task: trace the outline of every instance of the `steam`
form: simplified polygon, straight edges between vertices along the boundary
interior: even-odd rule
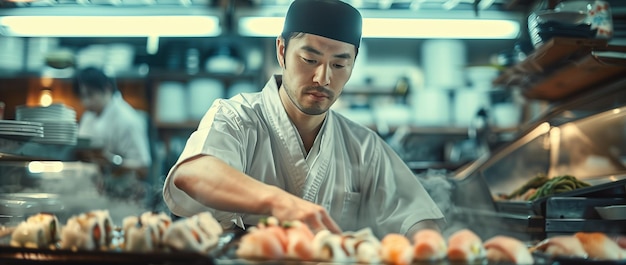
[[[121,226],[124,218],[130,216],[135,216],[147,211],[157,210],[157,207],[147,199],[143,200],[131,200],[115,198],[102,193],[98,184],[102,177],[97,169],[85,168],[84,167],[77,170],[73,170],[56,173],[47,173],[35,176],[34,180],[29,183],[27,188],[23,189],[18,193],[44,193],[53,195],[51,200],[37,200],[40,205],[35,209],[31,209],[40,212],[51,212],[58,216],[60,222],[64,223],[72,216],[87,212],[94,210],[108,210],[115,225]],[[147,198],[152,199],[157,196],[156,193],[160,193],[160,187],[146,187]],[[34,214],[30,210],[27,214]]]
[[[452,197],[455,187],[452,181],[448,178],[449,172],[444,169],[429,169],[421,173],[415,174],[421,183],[444,215],[446,222],[445,227],[442,227],[442,235],[446,238],[453,233],[463,228],[467,228],[467,224],[458,218],[456,214],[455,207]]]

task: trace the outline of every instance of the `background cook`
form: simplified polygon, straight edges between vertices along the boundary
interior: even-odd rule
[[[102,69],[90,67],[79,70],[74,79],[74,89],[85,109],[80,121],[78,135],[83,138],[89,138],[94,148],[77,149],[77,156],[82,160],[99,164],[103,172],[104,177],[102,187],[105,194],[112,198],[137,201],[142,203],[146,192],[146,181],[151,163],[150,147],[148,141],[147,121],[130,105],[123,99],[114,79],[106,75]]]

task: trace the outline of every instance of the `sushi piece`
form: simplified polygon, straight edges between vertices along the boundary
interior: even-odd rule
[[[162,212],[155,212],[150,211],[141,213],[140,220],[142,224],[149,225],[155,228],[154,230],[157,241],[162,241],[163,236],[165,232],[169,226],[172,222],[172,220],[170,216]],[[217,228],[212,228],[215,229]]]
[[[602,260],[615,260],[626,259],[626,255],[625,257],[623,251],[616,242],[610,239],[606,234],[598,232],[579,232],[574,234],[574,235],[581,243],[583,247],[587,253],[589,258],[597,259]]]
[[[580,258],[587,258],[588,255],[584,248],[582,244],[578,238],[572,235],[563,235],[561,236],[554,236],[546,239],[540,242],[533,247],[534,250],[543,252],[545,254],[551,256],[562,256]]]
[[[285,255],[284,239],[286,241],[286,236],[283,231],[272,229],[254,227],[248,228],[248,233],[244,235],[241,239],[239,246],[236,251],[236,255],[241,258],[252,259],[282,259]]]
[[[47,245],[45,239],[43,227],[41,224],[23,221],[16,228],[11,235],[10,245],[13,247],[38,248],[44,247]]]
[[[486,250],[486,256],[489,261],[500,262],[505,262],[515,264],[533,264],[534,260],[528,248],[524,243],[515,238],[510,237],[506,236],[496,236],[484,242],[484,247]]]
[[[315,236],[308,226],[303,223],[299,221],[294,221],[283,224],[286,236],[286,257],[301,260],[311,260],[314,258],[313,245],[313,240]]]
[[[82,214],[69,218],[66,224],[61,231],[61,249],[78,250],[99,250],[105,248],[101,244],[103,235],[102,230],[97,219],[91,215],[83,214]]]
[[[448,245],[447,258],[452,261],[464,261],[469,262],[486,257],[486,251],[483,245],[481,238],[469,229],[462,229],[455,232],[448,238]]]
[[[381,258],[385,263],[389,264],[400,265],[404,265],[411,264],[413,259],[413,247],[410,242],[408,238],[400,234],[392,233],[386,235],[381,241]]]
[[[414,260],[423,261],[432,261],[441,260],[445,258],[447,253],[447,245],[444,238],[438,231],[430,229],[423,229],[414,234],[413,238],[414,250]]]
[[[346,238],[343,236],[338,234],[334,234],[327,230],[322,230],[316,234],[313,243],[314,259],[322,261],[331,262],[337,262],[341,263],[346,262],[356,262],[355,249],[346,248],[342,247]]]
[[[130,216],[123,219],[124,242],[120,247],[126,251],[139,252],[146,252],[156,250],[160,244],[160,241],[158,237],[157,227],[151,224],[142,222],[142,218],[135,216]]]
[[[360,263],[370,264],[375,263],[381,263],[382,261],[380,254],[381,243],[376,236],[375,236],[370,228],[364,228],[355,232],[349,231],[343,233],[344,239],[343,243],[345,248],[353,249],[352,253],[353,252],[355,256],[356,261]]]
[[[221,225],[213,217],[209,212],[203,212],[187,218],[178,220],[172,223],[165,232],[163,236],[163,245],[173,250],[180,251],[187,251],[205,253],[212,248],[217,245],[219,237],[223,232]]]
[[[52,246],[60,240],[60,225],[57,216],[53,214],[49,213],[39,213],[34,215],[27,218],[26,222],[38,224],[42,226],[43,233],[43,240],[42,244],[53,247]]]
[[[98,237],[99,242],[97,242],[98,247],[102,250],[107,250],[111,248],[113,237],[113,223],[108,210],[94,210],[89,212],[85,213],[86,217],[87,218],[95,220],[97,223],[100,231],[96,231],[93,233],[98,233],[97,237]]]
[[[58,219],[55,215],[48,213],[39,213],[27,218],[26,221],[21,222],[12,233],[12,236],[10,241],[10,245],[16,247],[41,248],[47,247],[50,248],[55,248],[56,243],[60,240],[60,227]]]

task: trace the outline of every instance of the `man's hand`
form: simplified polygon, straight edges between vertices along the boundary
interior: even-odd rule
[[[272,205],[271,215],[282,221],[298,220],[308,225],[313,232],[318,232],[325,229],[330,231],[333,233],[341,233],[341,229],[330,216],[324,207],[302,199],[285,192],[284,193],[281,199],[276,199]]]

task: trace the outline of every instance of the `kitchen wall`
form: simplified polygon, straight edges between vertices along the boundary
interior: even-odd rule
[[[274,38],[243,37],[227,34],[219,37],[171,37],[158,39],[156,53],[150,50],[149,39],[138,37],[78,37],[50,38],[49,46],[38,38],[18,38],[23,41],[19,67],[5,63],[0,74],[0,100],[8,103],[4,118],[13,119],[15,106],[23,104],[37,104],[43,88],[50,88],[54,101],[73,107],[81,117],[82,107],[71,91],[71,67],[62,70],[59,64],[68,63],[111,62],[119,68],[114,74],[126,100],[136,108],[147,114],[152,126],[150,134],[158,167],[155,171],[164,174],[180,153],[187,137],[198,123],[198,117],[192,115],[183,107],[191,105],[160,94],[164,86],[176,87],[172,90],[190,90],[195,81],[213,84],[221,95],[205,94],[206,98],[227,96],[229,89],[244,82],[244,89],[260,89],[270,75],[278,72],[274,47]],[[515,112],[527,107],[516,94],[505,88],[492,86],[488,80],[494,76],[486,76],[478,89],[476,80],[467,75],[488,68],[492,73],[500,69],[492,66],[504,66],[515,62],[501,60],[512,56],[513,51],[530,52],[525,26],[522,21],[521,38],[511,40],[447,40],[452,49],[440,50],[441,54],[426,58],[425,47],[433,40],[417,39],[382,39],[364,38],[353,77],[342,98],[334,108],[342,113],[375,129],[386,139],[394,140],[396,129],[409,126],[422,141],[411,141],[412,155],[404,158],[413,161],[446,160],[444,150],[450,146],[449,140],[462,143],[467,137],[471,119],[477,112],[476,105],[466,105],[489,99],[485,106],[492,107],[499,103],[515,103],[512,115],[504,116],[510,120],[498,129],[515,131],[517,125],[527,117]],[[439,87],[430,84],[433,78],[455,82],[453,86]],[[431,70],[447,68],[455,75],[433,74]],[[117,56],[102,60],[97,56],[106,51]],[[431,98],[420,111],[414,108],[422,105],[418,98]],[[450,61],[460,62],[457,68],[450,70]],[[170,113],[183,110],[175,116],[163,117],[163,113]],[[6,42],[9,37],[0,37],[0,42]],[[410,97],[421,92],[421,97]],[[467,115],[461,121],[459,114]],[[207,88],[199,93],[209,93]]]

